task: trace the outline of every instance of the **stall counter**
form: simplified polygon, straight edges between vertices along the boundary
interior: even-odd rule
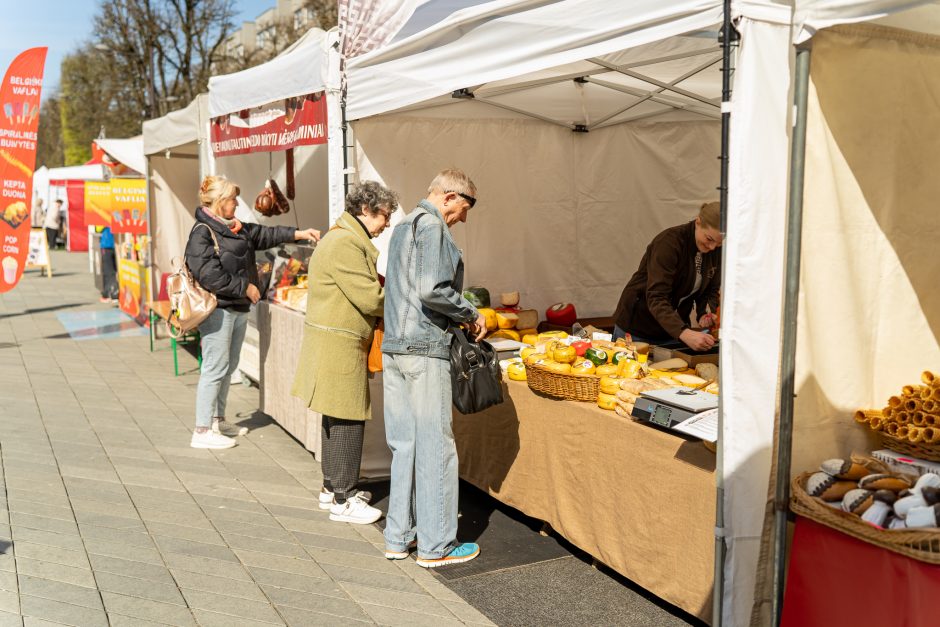
[[[454,430],[457,444],[461,477],[506,504],[550,524],[556,532],[604,564],[667,601],[707,621],[711,620],[714,559],[715,491],[715,456],[700,443],[626,419],[589,403],[557,400],[534,394],[524,382],[506,381],[504,403],[474,415],[454,414]]]
[[[269,415],[320,460],[321,414],[312,411],[300,400],[290,393],[300,353],[304,322],[304,314],[274,302],[262,301],[256,305],[260,364],[261,411]],[[385,440],[381,373],[370,378],[370,390],[372,401],[372,419],[366,425],[360,476],[365,479],[387,478],[390,474],[391,455]]]

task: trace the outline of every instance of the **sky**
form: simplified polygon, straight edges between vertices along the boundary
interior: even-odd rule
[[[56,92],[59,84],[60,65],[65,56],[91,37],[93,18],[100,3],[96,0],[0,0],[0,10],[4,16],[0,23],[0,72],[4,72],[15,57],[24,50],[38,46],[48,46],[43,89],[43,98]],[[237,15],[235,22],[250,21],[275,4],[276,0],[235,0]]]

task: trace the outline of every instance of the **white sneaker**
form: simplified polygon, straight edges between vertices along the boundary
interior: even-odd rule
[[[240,427],[229,422],[223,419],[214,418],[212,424],[212,432],[229,437],[233,437],[246,435],[250,430],[246,427]]]
[[[375,522],[383,515],[379,509],[372,507],[362,500],[354,497],[349,499],[344,504],[332,504],[330,508],[330,520],[358,524],[370,524]]]
[[[194,431],[191,442],[191,447],[199,449],[225,449],[233,447],[237,444],[235,440],[224,435],[215,432],[211,430],[199,433]]]
[[[319,502],[319,508],[322,510],[329,510],[333,504],[334,498],[334,493],[323,488],[322,489],[318,496]],[[368,504],[371,500],[372,496],[371,492],[365,491],[358,491],[352,498],[358,499]]]

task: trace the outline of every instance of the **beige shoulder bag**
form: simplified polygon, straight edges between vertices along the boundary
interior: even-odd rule
[[[167,330],[171,337],[177,338],[199,326],[215,309],[217,305],[217,300],[214,294],[203,288],[194,278],[184,260],[178,257],[174,259],[174,265],[179,265],[178,269],[168,277],[166,285],[171,307],[171,312],[166,322]],[[220,257],[220,249],[215,235],[210,227],[202,222],[195,226],[203,226],[208,229],[213,241],[214,248],[216,255]]]

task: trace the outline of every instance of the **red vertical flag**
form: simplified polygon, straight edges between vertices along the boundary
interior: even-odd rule
[[[32,180],[35,165],[42,79],[47,47],[28,49],[16,57],[7,70],[0,88],[0,293],[12,290],[22,274],[28,251],[32,197]]]

